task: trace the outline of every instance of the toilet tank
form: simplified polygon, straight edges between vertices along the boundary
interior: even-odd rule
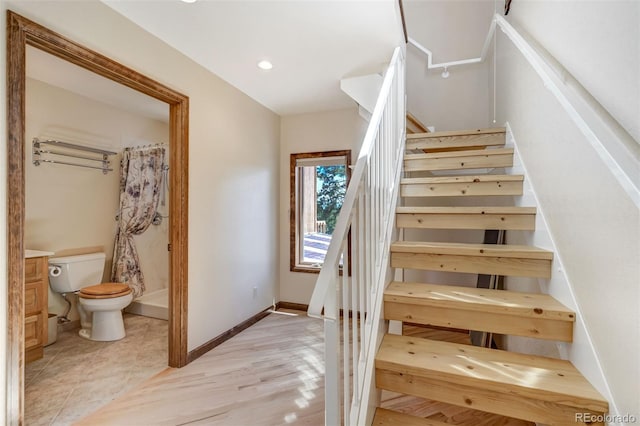
[[[81,288],[101,283],[105,264],[105,253],[95,253],[54,258],[49,258],[49,280],[51,288],[54,292],[61,293],[68,293],[80,290]]]

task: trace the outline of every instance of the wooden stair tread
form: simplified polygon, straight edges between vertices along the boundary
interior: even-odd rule
[[[390,251],[391,267],[398,268],[426,270],[508,276],[523,276],[543,278],[551,278],[551,265],[553,257],[553,252],[534,247],[513,245],[476,244],[408,241],[392,243]]]
[[[481,196],[500,196],[521,195],[523,190],[523,185],[524,177],[521,175],[459,175],[457,176],[423,177],[415,178],[405,178],[401,179],[400,194],[403,197],[458,197]]]
[[[526,207],[496,207],[483,206],[479,207],[396,207],[396,227],[401,228],[446,229],[474,229],[535,230],[535,224],[536,208]]]
[[[514,258],[521,258],[551,260],[553,259],[553,252],[532,246],[512,245],[479,244],[461,243],[427,242],[411,241],[392,242],[391,249],[391,253],[412,253],[435,254],[444,254],[464,256],[491,257]]]
[[[524,175],[505,175],[501,174],[499,175],[473,175],[451,176],[430,177],[408,178],[401,178],[401,185],[414,184],[424,184],[447,183],[466,183],[489,182],[495,182],[497,181],[508,182],[512,181],[517,182],[524,182]]]
[[[506,128],[485,128],[483,129],[462,130],[446,131],[440,131],[425,133],[419,133],[407,135],[408,140],[412,139],[435,138],[457,136],[464,136],[473,135],[488,134],[499,133],[506,134]]]
[[[398,425],[407,426],[446,426],[448,423],[423,418],[402,413],[399,412],[378,407],[376,410],[372,425],[373,426],[400,426]]]
[[[465,287],[419,283],[399,282],[393,281],[386,289],[384,295],[384,301],[408,303],[424,306],[430,306],[460,308],[471,311],[487,312],[525,316],[536,318],[545,318],[571,322],[575,322],[575,313],[549,295],[509,291],[503,290],[480,289],[473,287]]]
[[[514,149],[510,148],[495,148],[497,149],[475,150],[463,151],[465,150],[440,152],[426,153],[412,154],[408,153],[404,155],[404,160],[435,159],[443,159],[464,157],[477,156],[486,156],[509,155],[514,155]]]
[[[409,172],[416,171],[429,171],[452,170],[504,168],[513,166],[513,149],[509,148],[502,148],[498,149],[472,150],[440,151],[440,152],[421,154],[405,154],[404,159],[404,170]]]
[[[413,206],[401,206],[396,208],[396,213],[403,214],[447,214],[451,215],[462,214],[498,214],[521,215],[527,215],[536,214],[536,207],[492,206],[448,207],[444,206],[429,207]]]
[[[385,319],[424,325],[486,332],[568,342],[573,341],[573,329],[575,314],[556,300],[547,295],[431,284],[392,282],[384,292],[384,313]]]
[[[497,129],[482,129],[463,131],[452,131],[408,134],[406,141],[406,150],[422,150],[425,152],[444,152],[462,150],[482,150],[490,146],[500,146],[505,144],[505,133],[504,129],[495,128]]]
[[[376,370],[384,370],[406,375],[436,379],[452,384],[485,391],[493,391],[519,398],[531,398],[536,400],[564,404],[597,412],[608,412],[608,403],[578,371],[569,361],[471,346],[396,335],[385,335],[376,358]]]

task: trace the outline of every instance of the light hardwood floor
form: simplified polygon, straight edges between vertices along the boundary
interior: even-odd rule
[[[302,312],[288,311],[297,315],[272,314],[216,348],[182,369],[167,369],[132,391],[80,421],[76,425],[219,425],[230,426],[285,425],[290,424],[322,426],[324,422],[324,375],[322,322],[309,318]],[[531,425],[524,422],[391,393],[385,393],[383,406],[400,411],[418,410],[416,414],[454,424],[479,425]],[[463,339],[467,337],[438,331],[431,334],[446,339]],[[408,333],[424,335],[425,330],[407,330]]]
[[[291,424],[322,425],[324,417],[324,380],[322,321],[309,319],[304,314],[294,316],[271,314],[248,329],[222,344],[182,369],[168,369],[155,376],[138,388],[82,420],[77,425],[239,425],[280,425]]]

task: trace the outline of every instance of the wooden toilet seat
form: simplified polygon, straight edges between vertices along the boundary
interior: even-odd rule
[[[127,284],[119,283],[104,283],[95,285],[82,288],[79,293],[79,296],[86,299],[104,299],[120,297],[131,293],[131,288]]]

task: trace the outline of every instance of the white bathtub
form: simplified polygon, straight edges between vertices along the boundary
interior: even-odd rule
[[[134,300],[125,310],[125,312],[166,320],[168,320],[168,289],[163,289],[143,294],[142,296]]]

